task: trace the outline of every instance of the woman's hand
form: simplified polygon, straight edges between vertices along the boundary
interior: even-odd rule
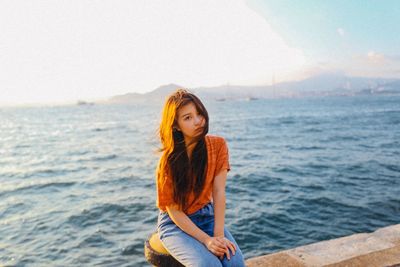
[[[221,258],[222,258],[227,251],[228,248],[227,248],[226,244],[223,239],[224,238],[218,237],[209,237],[204,243],[208,250],[218,257]]]
[[[225,254],[228,260],[230,260],[231,253],[234,256],[236,252],[236,248],[235,244],[228,239],[224,237],[211,237],[206,240],[205,244],[208,250],[218,257],[222,260]]]
[[[224,253],[225,254],[226,254],[227,259],[230,260],[230,254],[235,255],[236,251],[236,247],[235,244],[228,239],[224,237],[218,237],[225,245],[226,249]],[[223,254],[222,256],[221,260],[223,258]]]

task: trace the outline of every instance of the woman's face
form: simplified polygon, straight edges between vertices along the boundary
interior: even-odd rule
[[[182,132],[185,139],[185,142],[190,141],[194,137],[202,133],[203,132],[203,128],[205,124],[205,118],[198,112],[194,103],[192,101],[179,109],[177,115],[177,129]]]

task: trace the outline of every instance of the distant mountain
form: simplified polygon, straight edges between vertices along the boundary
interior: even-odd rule
[[[107,102],[110,103],[130,103],[132,102],[148,100],[157,99],[163,98],[168,95],[174,91],[178,88],[182,88],[183,87],[175,84],[169,84],[167,85],[161,86],[154,90],[148,93],[143,94],[137,93],[129,93],[121,95],[117,95],[110,98]]]
[[[400,79],[369,78],[361,77],[350,77],[343,74],[322,74],[298,81],[284,82],[273,85],[263,86],[252,86],[224,85],[216,87],[206,87],[190,88],[190,90],[203,99],[225,100],[234,99],[244,99],[251,100],[259,98],[303,97],[308,96],[323,96],[338,95],[343,96],[381,94],[400,94]],[[113,103],[129,103],[139,101],[159,101],[163,99],[178,88],[185,88],[176,84],[169,84],[160,87],[148,93],[143,94],[133,93],[129,93],[112,97],[106,102]]]
[[[105,102],[112,103],[127,103],[139,100],[144,100],[144,95],[137,93],[128,93],[126,94],[113,96],[107,101]]]
[[[147,98],[155,99],[160,98],[164,98],[170,94],[178,88],[184,88],[184,87],[179,85],[173,84],[169,84],[167,85],[161,86],[154,90],[146,94],[145,94]]]

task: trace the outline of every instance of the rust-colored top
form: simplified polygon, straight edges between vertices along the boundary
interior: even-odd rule
[[[212,193],[214,177],[219,174],[220,171],[224,169],[230,170],[228,148],[225,141],[222,137],[210,135],[206,135],[205,138],[208,159],[207,164],[207,169],[204,190],[196,200],[194,200],[194,193],[191,193],[188,200],[192,205],[188,207],[186,214],[192,214],[207,204],[212,200]],[[166,206],[174,204],[173,197],[173,187],[171,178],[166,170],[163,171],[163,175],[160,175],[160,170],[158,170],[156,185],[157,185],[157,206],[161,211],[166,211]],[[165,178],[164,183],[162,183],[163,178]]]

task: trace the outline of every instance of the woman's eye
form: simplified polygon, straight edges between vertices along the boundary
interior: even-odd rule
[[[188,116],[183,119],[185,120],[189,120],[190,118],[190,116]]]

